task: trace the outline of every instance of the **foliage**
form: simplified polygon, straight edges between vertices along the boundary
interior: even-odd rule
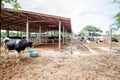
[[[100,30],[100,29],[90,25],[87,26],[82,29],[90,32],[102,32],[102,30]]]
[[[120,39],[120,34],[112,34],[112,38],[115,38]]]
[[[120,3],[120,1],[119,0],[115,0],[112,2],[116,3]]]
[[[115,23],[110,26],[114,25],[117,26],[116,30],[120,29],[120,12],[119,12],[114,16],[115,20]],[[112,2],[120,4],[120,1],[119,0],[115,0]],[[120,6],[119,5],[119,7],[120,7]]]
[[[9,36],[15,36],[18,35],[14,32],[11,32],[10,31]]]
[[[113,36],[112,34],[113,38],[120,38],[120,34],[113,34]]]
[[[5,32],[1,32],[1,37],[6,37],[7,35],[7,33]],[[9,32],[9,36],[16,36],[16,33],[14,32]]]
[[[85,34],[87,31],[89,35],[92,36],[98,36],[100,32],[101,34],[103,31],[96,27],[91,25],[89,25],[85,27],[80,31],[80,35],[85,35]]]
[[[79,35],[85,36],[85,34],[86,30],[83,29],[81,30]]]
[[[10,30],[9,35],[10,37],[17,36],[20,36],[21,33],[18,33],[18,35],[17,34],[16,32],[11,32]],[[5,32],[1,32],[1,37],[6,37],[7,35],[7,33]],[[25,35],[27,33],[23,32],[22,31],[22,35]]]
[[[6,32],[1,32],[1,37],[6,37]]]
[[[109,35],[109,31],[108,30],[104,33],[107,35]]]
[[[113,29],[112,27],[112,32],[114,32],[118,29],[114,27]],[[108,29],[105,33],[107,35],[109,35],[109,31],[110,32]]]
[[[14,10],[16,11],[20,11],[19,10],[21,7],[17,1],[18,0],[2,0],[2,5],[0,6],[4,7],[5,4],[8,3],[12,5]]]
[[[116,20],[115,25],[117,25],[118,28],[120,28],[120,12],[116,14],[115,17]]]

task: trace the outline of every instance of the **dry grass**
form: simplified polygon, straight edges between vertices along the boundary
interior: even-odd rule
[[[25,53],[22,54],[21,62],[17,64],[16,62],[15,64],[15,56],[11,52],[10,59],[8,60],[1,59],[0,64],[0,80],[120,80],[120,52],[101,51],[101,50],[97,48],[97,46],[100,46],[100,43],[99,45],[95,45],[96,47],[90,47],[98,53],[96,54],[92,54],[87,47],[83,46],[85,45],[89,47],[91,46],[87,44],[83,44],[78,41],[77,42],[73,42],[73,46],[72,51],[73,49],[73,54],[71,54],[71,43],[63,46],[62,50],[60,51],[56,49],[57,47],[55,44],[52,48],[50,44],[48,48],[46,45],[39,46],[33,49],[39,53],[39,56],[35,58],[32,58],[30,57]],[[77,53],[76,52],[80,54],[75,55],[73,55]]]

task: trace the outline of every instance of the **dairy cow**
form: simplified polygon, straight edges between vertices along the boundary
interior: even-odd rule
[[[32,47],[32,43],[34,42],[29,42],[25,39],[16,38],[12,38],[6,37],[6,39],[5,37],[3,41],[4,43],[5,53],[7,56],[10,50],[15,50],[15,52],[17,53],[16,60],[17,58],[17,63],[20,59],[20,52],[25,50],[26,47]]]

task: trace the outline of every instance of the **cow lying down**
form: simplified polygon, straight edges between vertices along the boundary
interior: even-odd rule
[[[23,39],[14,39],[6,37],[5,39],[4,37],[3,43],[4,41],[4,45],[6,57],[7,57],[10,50],[15,50],[16,54],[17,54],[16,59],[17,59],[16,62],[19,62],[20,60],[20,55],[21,51],[24,51],[26,47],[32,47],[32,43],[34,42],[28,42],[27,40]]]

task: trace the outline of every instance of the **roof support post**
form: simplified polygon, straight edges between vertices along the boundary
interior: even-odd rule
[[[22,31],[20,31],[20,37],[22,37]]]
[[[20,37],[22,37],[22,26],[20,29]]]
[[[9,30],[6,30],[6,34],[8,35],[5,36],[9,37]]]
[[[59,49],[61,49],[61,21],[59,21]]]
[[[28,18],[27,16],[26,28],[26,39],[28,42],[29,34],[29,25]]]
[[[48,44],[48,35],[46,34],[46,44]],[[46,29],[46,33],[48,32],[48,29]]]
[[[41,25],[39,28],[39,41],[41,45]]]
[[[66,29],[64,27],[64,43],[66,43]]]
[[[65,40],[64,36],[64,32],[65,30],[63,25],[63,45],[64,43],[64,38]]]
[[[19,33],[17,29],[17,36],[19,36]]]
[[[110,46],[109,48],[111,51],[112,47],[112,28],[110,28],[109,37],[110,35]]]
[[[69,34],[67,30],[67,43],[69,39]]]

